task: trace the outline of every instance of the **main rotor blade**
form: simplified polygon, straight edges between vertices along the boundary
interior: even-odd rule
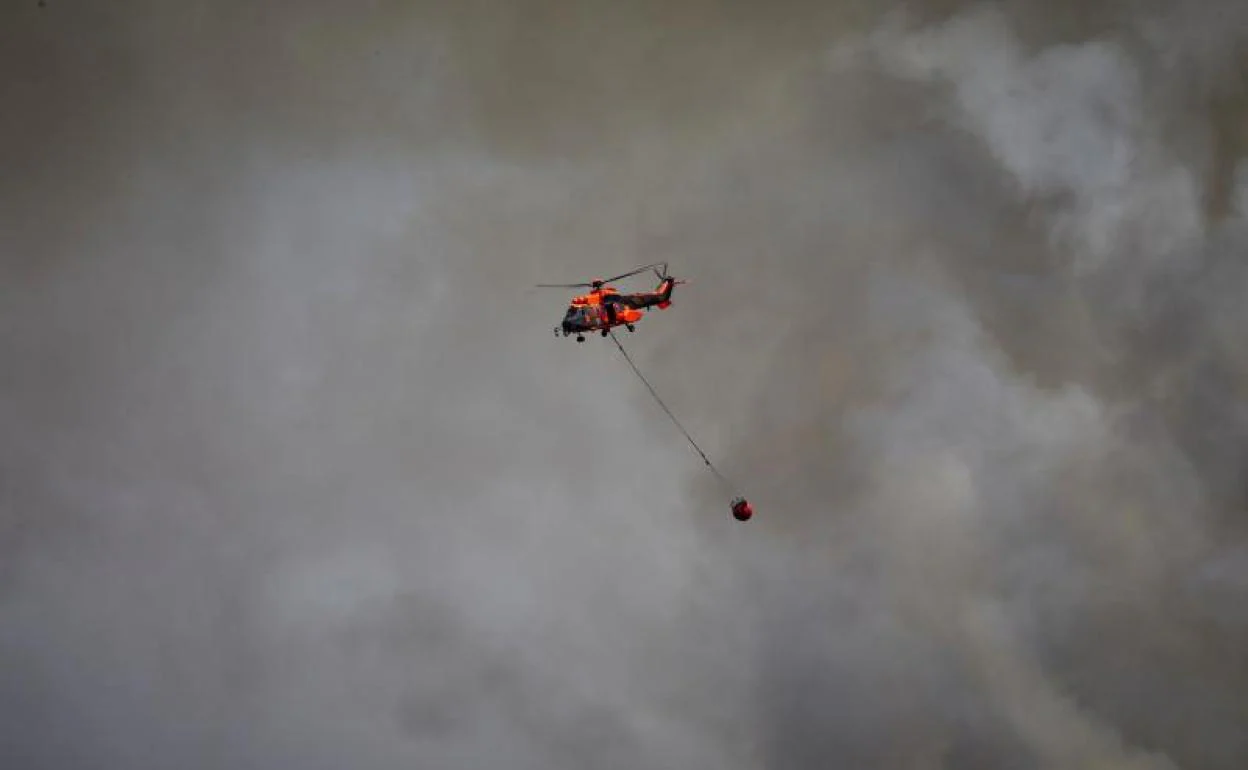
[[[603,283],[608,283],[638,274],[647,270],[663,265],[665,263],[653,263],[639,267],[629,272],[609,278],[603,279]]]
[[[547,288],[594,288],[595,284],[602,285],[635,275],[654,268],[662,267],[664,276],[666,273],[666,263],[652,263],[634,269],[628,272],[609,278],[602,279],[594,282],[588,282],[565,284],[537,284],[536,287]]]

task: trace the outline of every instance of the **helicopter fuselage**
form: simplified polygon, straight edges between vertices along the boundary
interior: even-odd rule
[[[618,296],[611,290],[575,297],[568,307],[564,317],[556,331],[566,337],[572,334],[580,335],[591,332],[601,332],[604,336],[611,329],[618,326],[624,326],[633,332],[633,325],[644,316],[644,312],[627,306],[617,301]]]

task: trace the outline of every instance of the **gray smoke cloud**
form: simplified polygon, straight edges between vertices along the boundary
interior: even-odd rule
[[[1248,759],[1248,536],[1244,515],[1244,246],[1248,244],[1247,7],[1240,3],[803,4],[799,3],[215,4],[114,3],[106,8],[51,1],[6,8],[0,28],[0,356],[0,765],[17,768],[128,767],[1241,768]],[[580,281],[658,259],[692,282],[623,341],[692,433],[758,510],[748,525],[729,519],[726,496],[606,341],[552,339],[566,295],[528,291],[537,282]]]

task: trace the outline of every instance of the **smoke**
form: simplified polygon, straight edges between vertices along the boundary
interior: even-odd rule
[[[1244,516],[1244,254],[1248,209],[1244,10],[1239,3],[1062,3],[850,5],[713,3],[215,4],[123,3],[97,8],[49,0],[3,11],[0,94],[0,355],[0,757],[5,767],[530,767],[1239,768],[1247,757],[1248,542]],[[691,282],[624,340],[659,391],[758,512],[748,525],[731,521],[724,494],[606,342],[553,339],[566,295],[527,291],[536,282],[580,281],[658,259]]]

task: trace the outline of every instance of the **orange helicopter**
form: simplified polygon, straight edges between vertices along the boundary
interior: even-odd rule
[[[597,331],[605,338],[614,327],[623,326],[630,332],[635,332],[635,323],[641,319],[649,308],[656,307],[662,309],[669,307],[674,286],[685,282],[668,276],[666,263],[654,263],[611,278],[571,284],[537,284],[541,288],[591,288],[590,293],[573,297],[560,325],[554,328],[554,334],[566,337],[575,333],[577,342],[584,342],[584,334]],[[647,271],[652,269],[660,282],[655,291],[623,294],[607,284]]]

